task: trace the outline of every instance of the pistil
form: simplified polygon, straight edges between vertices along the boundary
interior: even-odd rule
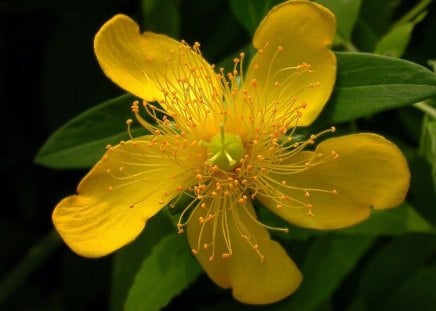
[[[213,165],[217,165],[221,170],[226,171],[232,171],[237,166],[239,162],[242,158],[244,154],[244,148],[242,140],[240,136],[236,134],[225,132],[224,124],[220,124],[220,133],[212,137],[209,143],[202,143],[207,147],[207,151],[210,156],[208,159],[209,164]]]

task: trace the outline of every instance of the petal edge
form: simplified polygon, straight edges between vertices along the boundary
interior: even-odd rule
[[[322,154],[327,160],[317,166],[313,166],[299,173],[287,176],[283,175],[271,175],[274,179],[280,181],[285,180],[292,188],[282,189],[283,193],[304,203],[313,205],[309,211],[315,215],[311,216],[307,209],[302,205],[298,208],[276,208],[276,203],[267,197],[259,197],[260,201],[272,211],[291,223],[299,226],[317,229],[332,229],[346,227],[362,221],[371,215],[371,209],[382,209],[396,207],[403,201],[408,190],[410,179],[410,174],[406,160],[398,147],[384,137],[374,134],[368,134],[362,133],[328,139],[320,143],[314,153],[308,152],[304,153],[308,160],[316,154]],[[336,152],[340,157],[336,160],[328,159],[332,151]],[[319,189],[323,191],[309,190],[311,196],[305,196],[304,189]],[[337,195],[332,191],[337,190]]]
[[[228,229],[232,252],[231,256],[224,258],[220,254],[227,252],[227,247],[221,232],[217,231],[215,235],[215,257],[209,261],[210,249],[202,249],[195,255],[211,279],[218,285],[224,288],[231,288],[234,298],[244,303],[253,304],[263,304],[272,303],[283,299],[294,292],[300,285],[302,276],[296,265],[279,243],[270,239],[267,229],[254,222],[252,218],[256,216],[251,202],[247,202],[245,206],[236,205],[226,212],[227,207],[223,206],[223,213],[229,213],[225,225]],[[188,226],[188,237],[191,247],[197,248],[201,226],[196,220],[205,215],[206,210],[197,207]],[[202,233],[202,238],[208,241],[212,241],[212,223]],[[241,223],[255,240],[249,240],[241,235],[241,228],[237,228]],[[250,243],[254,241],[259,245],[254,248]],[[264,261],[261,260],[260,255],[265,255]]]
[[[55,208],[52,215],[52,219],[56,229],[69,247],[77,253],[86,257],[99,257],[104,256],[116,250],[135,239],[143,229],[147,220],[153,216],[175,195],[177,184],[180,180],[175,178],[183,170],[171,162],[166,157],[156,156],[155,150],[148,145],[148,137],[126,142],[110,148],[103,157],[83,179],[78,186],[77,195],[70,196],[60,201]]]
[[[259,103],[267,107],[277,100],[280,104],[278,113],[285,114],[293,98],[298,98],[294,106],[306,104],[307,108],[300,110],[303,114],[298,122],[298,126],[306,126],[312,123],[322,110],[332,92],[336,77],[336,58],[330,47],[332,43],[336,28],[335,16],[326,8],[316,3],[309,1],[295,0],[297,1],[287,1],[273,8],[259,25],[253,40],[253,44],[259,51],[253,59],[247,72],[246,84],[248,88],[253,79],[257,80],[259,94],[264,97],[266,103]],[[310,68],[306,68],[304,64],[309,64]],[[303,65],[300,70],[299,65]]]

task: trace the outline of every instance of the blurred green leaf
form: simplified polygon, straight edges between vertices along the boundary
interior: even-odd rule
[[[419,110],[415,108],[416,104],[411,106],[396,110],[395,116],[397,117],[397,123],[392,118],[391,122],[400,128],[401,128],[401,138],[411,144],[408,146],[412,149],[406,153],[406,158],[409,157],[410,159],[415,152],[415,150],[420,141],[420,137],[422,132],[422,114]],[[402,145],[400,147],[404,153],[407,151],[406,146]],[[399,134],[399,131],[395,132]]]
[[[333,1],[329,0],[317,0],[317,2],[325,6],[331,10],[335,14],[337,22],[337,33],[340,37],[342,39],[349,41],[351,40],[351,35],[355,24],[358,17],[361,4],[361,0],[337,0]]]
[[[402,0],[364,0],[361,4],[360,14],[353,35],[353,42],[363,51],[372,52],[380,37],[388,31],[391,25],[395,11]]]
[[[153,250],[151,254],[143,263],[130,290],[125,306],[125,310],[145,310],[149,311],[161,309],[167,305],[169,301],[177,295],[198,277],[202,270],[200,266],[190,251],[184,236],[175,234],[166,237],[160,241],[158,245]]]
[[[180,34],[180,18],[179,1],[175,0],[141,0],[141,6],[143,18],[143,24],[147,31],[152,31],[162,33],[174,38],[178,38]]]
[[[132,286],[135,276],[140,268],[142,263],[150,254],[153,248],[160,242],[163,237],[176,230],[175,227],[170,220],[164,213],[160,212],[148,221],[145,229],[135,241],[116,252],[114,259],[112,276],[111,301],[111,311],[123,310],[123,306],[130,288]]]
[[[423,127],[420,145],[419,150],[420,155],[426,159],[430,165],[432,170],[432,175],[434,187],[434,191],[436,192],[436,120],[426,115],[423,122]]]
[[[414,20],[396,25],[386,34],[381,38],[377,45],[375,49],[375,53],[395,57],[401,57],[404,53],[410,41],[412,32],[416,24],[423,20],[427,13],[428,12],[423,12],[414,19]]]
[[[426,15],[426,10],[428,6],[432,3],[433,0],[421,0],[416,3],[415,1],[415,5],[399,19],[396,23],[396,25],[397,25],[413,21],[413,20],[422,18],[420,17],[424,12]]]
[[[352,40],[354,47],[360,51],[367,52],[373,52],[374,48],[378,41],[378,36],[366,21],[360,18],[356,23]]]
[[[0,307],[9,299],[11,294],[15,292],[29,277],[33,273],[51,256],[61,243],[60,237],[56,231],[52,230],[39,240],[30,248],[25,256],[11,269],[7,272],[6,276],[2,276],[0,280]]]
[[[397,310],[388,308],[386,303],[394,297],[393,294],[400,290],[409,283],[414,274],[424,268],[427,262],[436,255],[436,236],[432,235],[424,235],[414,234],[395,239],[385,246],[382,246],[370,259],[360,278],[360,283],[358,287],[358,294],[355,301],[349,310],[359,310],[363,307],[366,310]],[[434,279],[433,284],[429,286],[434,289]],[[426,306],[423,303],[420,307]],[[355,307],[360,305],[360,309]],[[416,310],[421,310],[421,308],[417,308]]]
[[[435,182],[432,177],[432,168],[426,159],[420,156],[416,156],[410,163],[411,177],[411,185],[408,196],[409,201],[416,211],[421,215],[436,228],[436,218],[435,203],[436,201]]]
[[[385,310],[407,311],[412,310],[427,311],[433,311],[436,305],[435,285],[436,277],[436,264],[427,267],[423,267],[417,270],[413,276],[403,283],[391,294],[387,298],[387,300],[383,308]]]
[[[363,117],[386,110],[406,106],[436,95],[436,75],[426,68],[415,63],[400,59],[365,53],[337,53],[339,64],[337,82],[331,98],[318,120],[316,125],[323,127]]]
[[[315,230],[298,227],[290,224],[279,218],[264,207],[259,207],[259,215],[263,222],[276,227],[285,227],[289,228],[289,232],[285,234],[283,233],[273,233],[278,237],[285,240],[305,240],[332,232],[336,234],[370,236],[395,236],[403,234],[415,232],[429,233],[436,234],[436,229],[422,217],[407,203],[403,203],[401,206],[387,210],[378,211],[374,210],[368,219],[358,224],[351,227],[331,231],[321,230]]]
[[[405,51],[409,42],[413,28],[414,28],[415,24],[411,23],[406,23],[397,26],[380,39],[375,48],[375,53],[394,57],[401,57]]]
[[[338,232],[346,234],[375,235],[397,235],[414,232],[432,233],[436,233],[435,228],[423,218],[412,208],[408,204],[404,203],[401,206],[393,209],[380,211],[374,210],[369,218],[365,221],[349,228],[339,230]]]
[[[348,275],[371,246],[375,237],[353,236],[347,236],[327,235],[316,239],[311,246],[305,259],[302,271],[304,277],[302,285],[287,303],[283,303],[278,310],[297,310],[301,311],[314,310],[330,297],[340,284],[343,279]]]
[[[433,71],[436,72],[436,60],[428,60],[428,64],[431,66]]]
[[[88,168],[98,161],[105,151],[106,144],[115,144],[122,140],[129,139],[127,131],[127,127],[124,121],[132,117],[130,107],[135,98],[130,95],[122,95],[122,96],[109,100],[86,111],[68,122],[63,126],[53,133],[41,148],[35,158],[35,162],[42,165],[53,168]],[[143,132],[142,129],[136,128],[131,132],[136,133]]]
[[[237,19],[243,26],[248,33],[252,36],[263,18],[270,8],[283,1],[284,0],[229,0],[230,6],[233,14]]]

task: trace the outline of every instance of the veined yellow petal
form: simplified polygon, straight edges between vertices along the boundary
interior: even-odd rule
[[[335,33],[336,23],[334,15],[327,9],[313,2],[297,0],[286,2],[273,8],[258,27],[253,40],[253,44],[258,50],[249,67],[245,81],[245,88],[252,89],[254,84],[257,90],[259,110],[267,114],[265,118],[269,116],[284,117],[295,114],[294,109],[306,104],[306,108],[300,110],[302,114],[298,121],[298,126],[305,126],[312,123],[325,105],[333,89],[336,75],[336,58],[330,47]]]
[[[202,100],[202,103],[191,103],[199,106],[207,104],[215,104],[219,96],[219,84],[210,65],[201,57],[198,44],[192,48],[187,45],[172,39],[166,36],[149,32],[140,33],[139,26],[130,18],[119,13],[103,25],[95,37],[94,46],[96,56],[105,74],[122,88],[135,95],[148,101],[165,100],[165,102],[160,102],[170,113],[183,114],[191,114],[203,108],[196,106],[193,112],[189,106],[189,100]]]
[[[282,247],[276,242],[271,240],[267,230],[252,219],[256,217],[250,200],[244,205],[235,205],[230,208],[223,206],[221,217],[216,219],[215,223],[209,223],[204,226],[196,220],[207,217],[207,210],[199,207],[193,212],[192,219],[188,224],[188,239],[193,250],[198,247],[199,238],[201,235],[201,242],[214,242],[205,249],[200,249],[196,255],[206,272],[215,283],[224,288],[232,288],[233,297],[242,302],[252,304],[264,304],[279,301],[294,292],[298,287],[302,279],[301,273]],[[214,203],[210,200],[206,201],[206,206],[213,204],[220,204],[225,200],[221,198],[220,203]],[[229,256],[229,244],[232,254]],[[209,257],[214,254],[213,258]]]
[[[77,190],[78,194],[67,197],[57,204],[52,216],[55,227],[67,244],[78,254],[88,257],[98,257],[106,255],[132,241],[143,229],[147,220],[154,215],[175,195],[178,180],[178,175],[182,173],[182,169],[169,160],[166,156],[158,152],[159,148],[150,147],[150,137],[144,137],[133,141],[129,141],[109,148],[103,157],[80,183]]]
[[[180,43],[168,37],[148,32],[140,34],[139,27],[133,20],[123,14],[118,14],[104,24],[98,32],[94,41],[94,47],[97,58],[103,70],[107,76],[122,88],[135,95],[143,99],[152,100],[162,99],[163,95],[155,77],[156,73],[151,66],[150,61],[152,61],[156,64],[156,68],[165,68],[165,58],[168,57],[171,50],[178,50]]]
[[[319,144],[315,152],[303,152],[282,164],[284,168],[293,166],[296,162],[303,163],[311,163],[308,168],[297,173],[288,174],[284,171],[280,174],[271,174],[270,177],[283,186],[277,188],[288,200],[277,209],[277,203],[271,197],[259,196],[260,201],[272,211],[293,224],[305,227],[320,229],[328,229],[339,228],[355,224],[367,218],[370,214],[372,208],[383,209],[397,206],[403,201],[409,186],[410,175],[406,161],[402,153],[393,143],[378,135],[372,134],[353,134],[327,140]]]

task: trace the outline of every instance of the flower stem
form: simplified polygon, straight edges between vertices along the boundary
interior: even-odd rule
[[[431,4],[432,0],[422,0],[409,11],[396,22],[394,26],[397,25],[399,25],[410,21],[422,11],[430,4]]]
[[[4,278],[0,280],[0,306],[5,303],[12,293],[36,270],[45,262],[60,244],[61,240],[56,231],[52,230],[33,245],[23,259],[13,268],[9,272]]]
[[[346,38],[341,36],[340,34],[336,33],[335,42],[338,46],[342,46],[347,52],[359,52],[359,49],[354,45],[352,41]]]
[[[343,44],[343,45],[347,51],[352,52],[359,52],[359,49],[349,40],[344,39]]]
[[[436,109],[430,105],[424,102],[419,102],[414,104],[414,107],[422,111],[433,118],[434,119],[436,119]]]

